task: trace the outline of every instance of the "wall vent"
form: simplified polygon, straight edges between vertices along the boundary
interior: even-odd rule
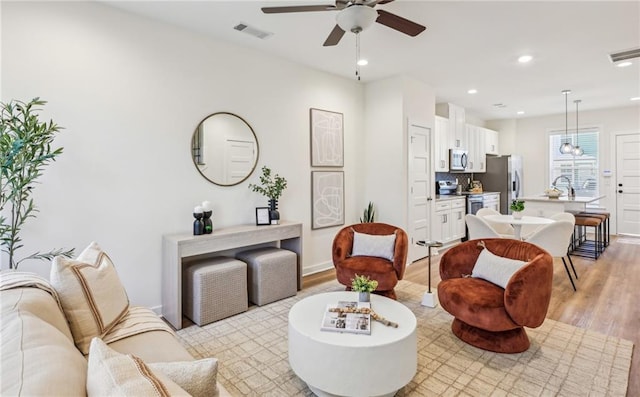
[[[615,63],[618,62],[631,59],[640,57],[640,48],[629,50],[628,50],[610,54],[609,56],[610,56],[611,61]]]
[[[234,27],[235,30],[243,32],[258,38],[261,39],[266,39],[273,35],[273,33],[264,31],[244,23],[240,23],[235,26]]]

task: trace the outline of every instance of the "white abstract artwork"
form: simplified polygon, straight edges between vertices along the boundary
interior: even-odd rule
[[[344,224],[344,173],[341,171],[312,171],[312,229],[318,229],[328,227],[336,226]]]
[[[342,167],[344,164],[343,139],[343,115],[340,113],[311,108],[310,113],[311,139],[311,166]]]

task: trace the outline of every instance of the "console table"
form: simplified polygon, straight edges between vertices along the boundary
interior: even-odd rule
[[[215,254],[220,252],[242,248],[268,243],[274,243],[297,254],[297,269],[298,291],[302,286],[302,223],[282,221],[279,225],[258,226],[252,225],[244,225],[217,229],[211,234],[195,236],[190,234],[178,234],[164,235],[162,243],[162,313],[165,319],[176,329],[182,329],[182,271],[184,258]]]

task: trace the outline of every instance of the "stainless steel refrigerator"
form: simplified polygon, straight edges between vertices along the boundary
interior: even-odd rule
[[[487,192],[500,192],[500,212],[503,214],[509,214],[512,212],[509,207],[512,200],[523,196],[522,184],[523,179],[522,166],[522,158],[517,155],[504,155],[502,156],[487,156],[486,161],[487,162],[486,173],[474,175],[477,180],[481,181],[483,190]]]

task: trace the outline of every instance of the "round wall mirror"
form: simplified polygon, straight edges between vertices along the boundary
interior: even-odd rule
[[[226,112],[218,112],[208,116],[200,122],[193,135],[191,145],[192,157],[194,164],[201,175],[214,184],[224,186],[230,186],[239,184],[248,178],[256,167],[259,151],[257,138],[251,126],[242,118],[234,114]]]

